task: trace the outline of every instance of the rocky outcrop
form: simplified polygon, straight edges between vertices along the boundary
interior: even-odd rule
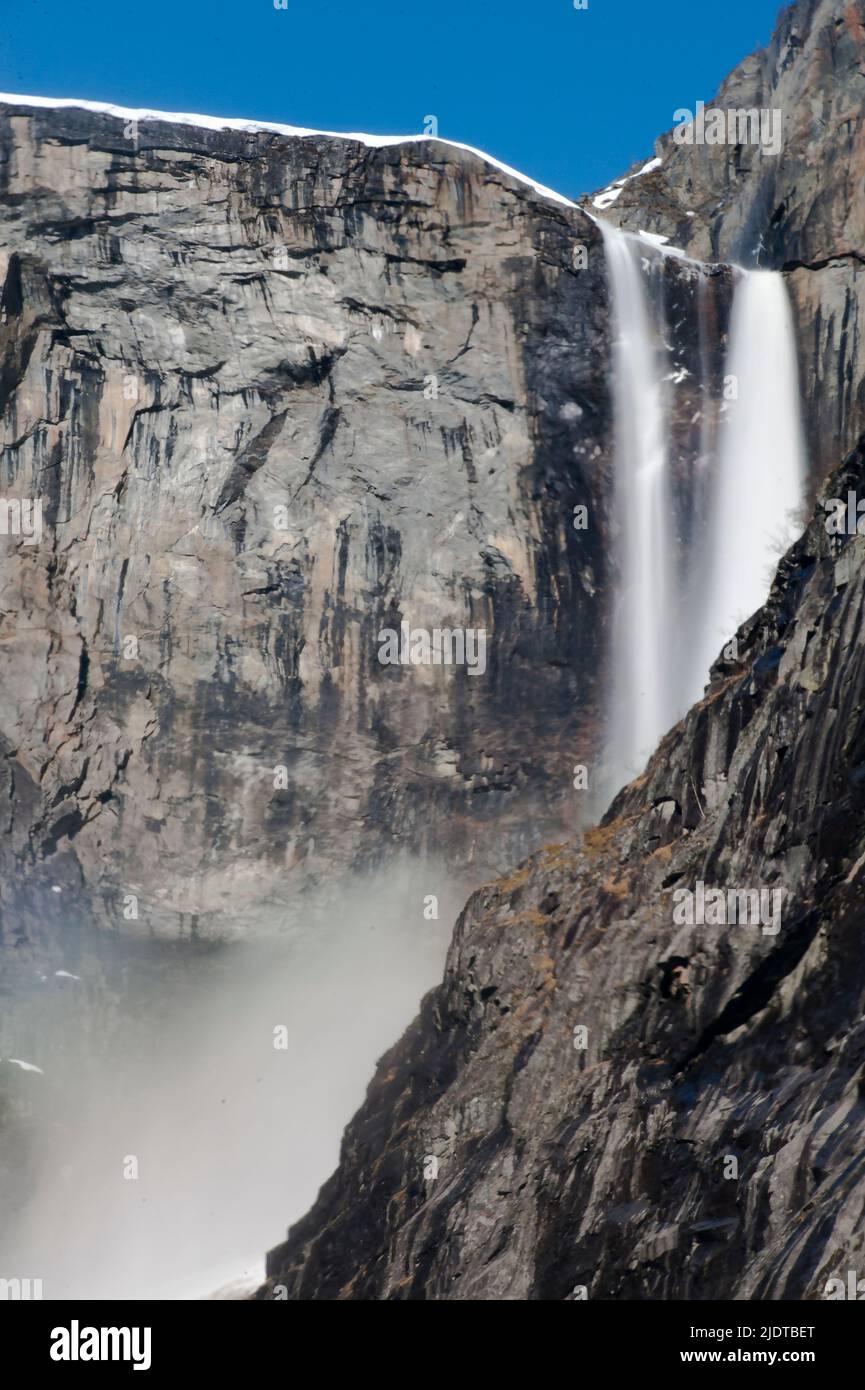
[[[442,985],[426,998],[416,1023],[380,1064],[364,1105],[346,1132],[339,1168],[308,1215],[270,1255],[264,1297],[338,1299],[817,1298],[836,1271],[862,1267],[865,1181],[860,1160],[865,1111],[865,974],[859,940],[865,878],[865,797],[863,775],[865,539],[827,534],[822,506],[803,538],[784,559],[768,605],[740,631],[737,660],[717,663],[705,698],[662,743],[643,776],[619,796],[600,826],[577,843],[550,846],[471,898],[457,926]],[[865,488],[865,448],[832,480],[833,496]],[[726,893],[762,893],[757,921]],[[698,905],[723,889],[726,924]]]

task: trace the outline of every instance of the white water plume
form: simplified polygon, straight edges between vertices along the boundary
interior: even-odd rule
[[[724,405],[708,532],[708,583],[699,625],[694,678],[701,691],[710,665],[739,626],[766,600],[777,561],[794,539],[799,523],[807,474],[793,320],[782,274],[765,270],[740,270],[738,275],[732,310],[725,378],[735,395]]]
[[[692,460],[685,485],[692,487],[690,535],[677,539],[669,463],[672,411],[664,390],[670,366],[663,346],[669,333],[662,309],[653,301],[641,266],[647,249],[641,240],[601,223],[609,278],[613,321],[614,488],[616,593],[614,597],[608,729],[602,781],[606,798],[639,772],[663,735],[702,694],[711,665],[741,623],[766,600],[776,562],[795,537],[800,518],[807,470],[801,415],[794,327],[783,276],[778,272],[737,270],[724,378],[725,391],[710,457],[706,448],[712,436],[704,411],[699,459]],[[698,314],[704,301],[702,282],[697,295]]]
[[[616,465],[614,503],[618,527],[619,584],[614,621],[612,701],[607,777],[618,784],[638,771],[669,724],[671,701],[667,661],[660,658],[668,650],[673,596],[673,553],[671,539],[671,509],[663,385],[663,349],[655,334],[647,291],[640,268],[641,244],[634,239],[602,223],[613,305],[613,385]]]

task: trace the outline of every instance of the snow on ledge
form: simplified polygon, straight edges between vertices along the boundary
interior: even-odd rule
[[[322,137],[355,141],[372,148],[391,146],[409,143],[436,142],[470,153],[526,186],[531,188],[542,197],[565,207],[579,210],[577,204],[473,146],[427,134],[379,135],[355,132],[337,132],[316,130],[269,122],[195,114],[162,112],[157,110],[128,108],[107,103],[71,98],[56,98],[0,93],[0,104],[20,107],[57,109],[73,108],[111,116],[127,121],[156,121],[217,131],[228,130],[251,133],[266,132],[297,138]]]
[[[679,254],[684,255],[685,253],[677,248],[669,247],[669,236],[664,234],[654,233],[639,229],[636,236],[659,249],[667,251],[673,254]]]
[[[625,180],[619,184],[610,186],[592,200],[592,205],[599,210],[605,210],[613,204],[620,195],[623,189]]]
[[[663,162],[660,157],[654,157],[644,164],[637,172],[614,181],[592,200],[592,205],[599,210],[606,210],[616,201],[623,190],[626,183],[653,171],[661,167]]]

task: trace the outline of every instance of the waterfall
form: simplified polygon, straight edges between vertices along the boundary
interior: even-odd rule
[[[669,332],[662,305],[652,298],[642,266],[650,251],[645,242],[602,223],[613,319],[614,504],[614,597],[607,728],[601,780],[605,798],[640,771],[661,737],[701,695],[712,663],[743,621],[765,601],[777,560],[794,538],[803,496],[806,472],[793,322],[783,278],[778,272],[737,270],[724,375],[724,400],[711,403],[718,416],[714,431],[704,413],[699,454],[679,462],[675,488],[669,465],[673,413],[665,384],[673,379],[667,347]],[[674,522],[676,487],[691,488],[689,533],[680,539]],[[704,304],[701,282],[696,304]],[[694,275],[704,270],[692,262]]]
[[[777,561],[796,536],[807,471],[800,405],[798,372],[792,316],[782,275],[776,271],[742,270],[738,274],[731,317],[724,390],[732,396],[722,404],[718,464],[711,499],[707,588],[700,632],[693,648],[698,660],[694,676],[701,689],[712,661],[741,624],[765,601]]]
[[[671,505],[667,456],[666,419],[662,381],[663,350],[653,333],[649,301],[640,266],[640,243],[603,223],[602,231],[610,277],[614,325],[613,384],[616,465],[614,493],[615,518],[618,526],[619,588],[613,621],[612,688],[611,713],[604,779],[611,786],[633,776],[642,766],[668,725],[671,700],[666,662],[661,658],[669,643],[672,593]]]

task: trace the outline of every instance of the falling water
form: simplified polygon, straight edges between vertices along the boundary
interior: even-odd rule
[[[696,680],[704,683],[710,665],[739,626],[766,600],[776,562],[795,537],[803,500],[806,467],[793,322],[783,276],[775,271],[739,271],[732,310],[725,380],[733,397],[722,406],[719,459],[712,496],[707,559],[709,580],[700,631],[692,648],[697,656]]]
[[[615,595],[609,719],[602,780],[606,797],[640,771],[661,737],[702,693],[711,664],[742,621],[765,601],[776,562],[794,537],[803,498],[806,469],[793,323],[782,275],[769,271],[737,271],[725,374],[725,395],[710,457],[703,457],[713,433],[704,420],[701,457],[690,461],[687,486],[693,488],[691,533],[680,543],[673,522],[673,490],[668,463],[671,415],[663,385],[671,376],[665,345],[668,332],[661,307],[653,305],[640,264],[648,249],[639,239],[602,225],[614,321],[613,374],[617,591]]]
[[[614,323],[613,372],[616,464],[614,504],[619,533],[619,586],[614,623],[612,716],[606,758],[605,781],[617,785],[638,771],[669,724],[671,697],[663,654],[669,642],[672,593],[671,514],[660,346],[653,336],[649,302],[640,267],[641,243],[604,224],[602,228],[611,284]]]

